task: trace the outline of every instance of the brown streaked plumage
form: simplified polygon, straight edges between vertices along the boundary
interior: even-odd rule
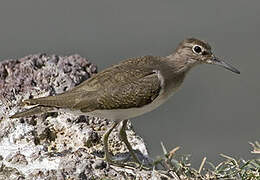
[[[104,135],[105,157],[108,162],[114,163],[109,155],[107,142],[108,137],[112,130],[122,120],[124,120],[122,128],[120,132],[122,139],[126,144],[135,161],[139,162],[132,149],[126,137],[125,131],[127,119],[141,115],[154,109],[166,101],[181,85],[187,72],[193,67],[198,64],[215,64],[221,66],[234,72],[239,74],[239,71],[213,55],[210,45],[203,41],[193,38],[189,38],[180,43],[174,53],[166,57],[146,56],[128,59],[103,71],[92,77],[73,89],[59,95],[25,100],[23,104],[36,106],[31,109],[14,115],[10,118],[17,118],[50,111],[68,109],[72,112],[93,116],[97,116],[115,120],[113,127]]]

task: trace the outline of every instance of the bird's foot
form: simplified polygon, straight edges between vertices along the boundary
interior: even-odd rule
[[[119,160],[115,160],[109,152],[108,147],[108,138],[113,129],[117,126],[118,123],[114,123],[110,129],[104,134],[103,139],[105,155],[104,156],[104,160],[109,164],[121,167],[128,167],[144,169],[150,169],[149,167],[145,167],[144,164],[145,163],[140,162],[140,161],[134,151],[127,138],[127,135],[125,131],[127,126],[127,120],[123,120],[122,125],[119,132],[120,138],[126,145],[133,160],[134,161],[130,161],[126,162],[129,158],[128,156],[126,159]]]
[[[144,170],[151,170],[152,168],[152,166],[150,165],[144,165],[146,164],[139,162],[141,161],[135,162],[137,161],[129,161],[129,157],[122,159],[119,160],[119,158],[113,158],[111,154],[108,152],[106,153],[105,151],[104,161],[105,161],[109,164],[115,166],[125,168],[137,169]]]
[[[113,160],[110,154],[109,154],[105,152],[104,161],[106,161],[108,164],[121,167],[125,167],[125,164],[120,161]]]

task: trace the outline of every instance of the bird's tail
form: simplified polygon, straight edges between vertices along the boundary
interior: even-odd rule
[[[37,114],[39,114],[52,111],[53,110],[55,109],[51,107],[39,106],[35,106],[35,107],[28,109],[22,112],[19,112],[10,117],[11,118],[18,118],[30,116]]]

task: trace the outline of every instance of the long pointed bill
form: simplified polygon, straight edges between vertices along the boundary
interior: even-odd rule
[[[214,59],[209,60],[208,63],[210,64],[214,64],[225,68],[235,73],[240,74],[240,71],[235,68],[229,64],[228,64],[222,60],[218,59],[220,58],[214,57],[212,58]]]

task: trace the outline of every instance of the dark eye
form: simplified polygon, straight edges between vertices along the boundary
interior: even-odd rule
[[[201,47],[196,45],[193,47],[193,51],[198,54],[200,54],[202,51]]]

